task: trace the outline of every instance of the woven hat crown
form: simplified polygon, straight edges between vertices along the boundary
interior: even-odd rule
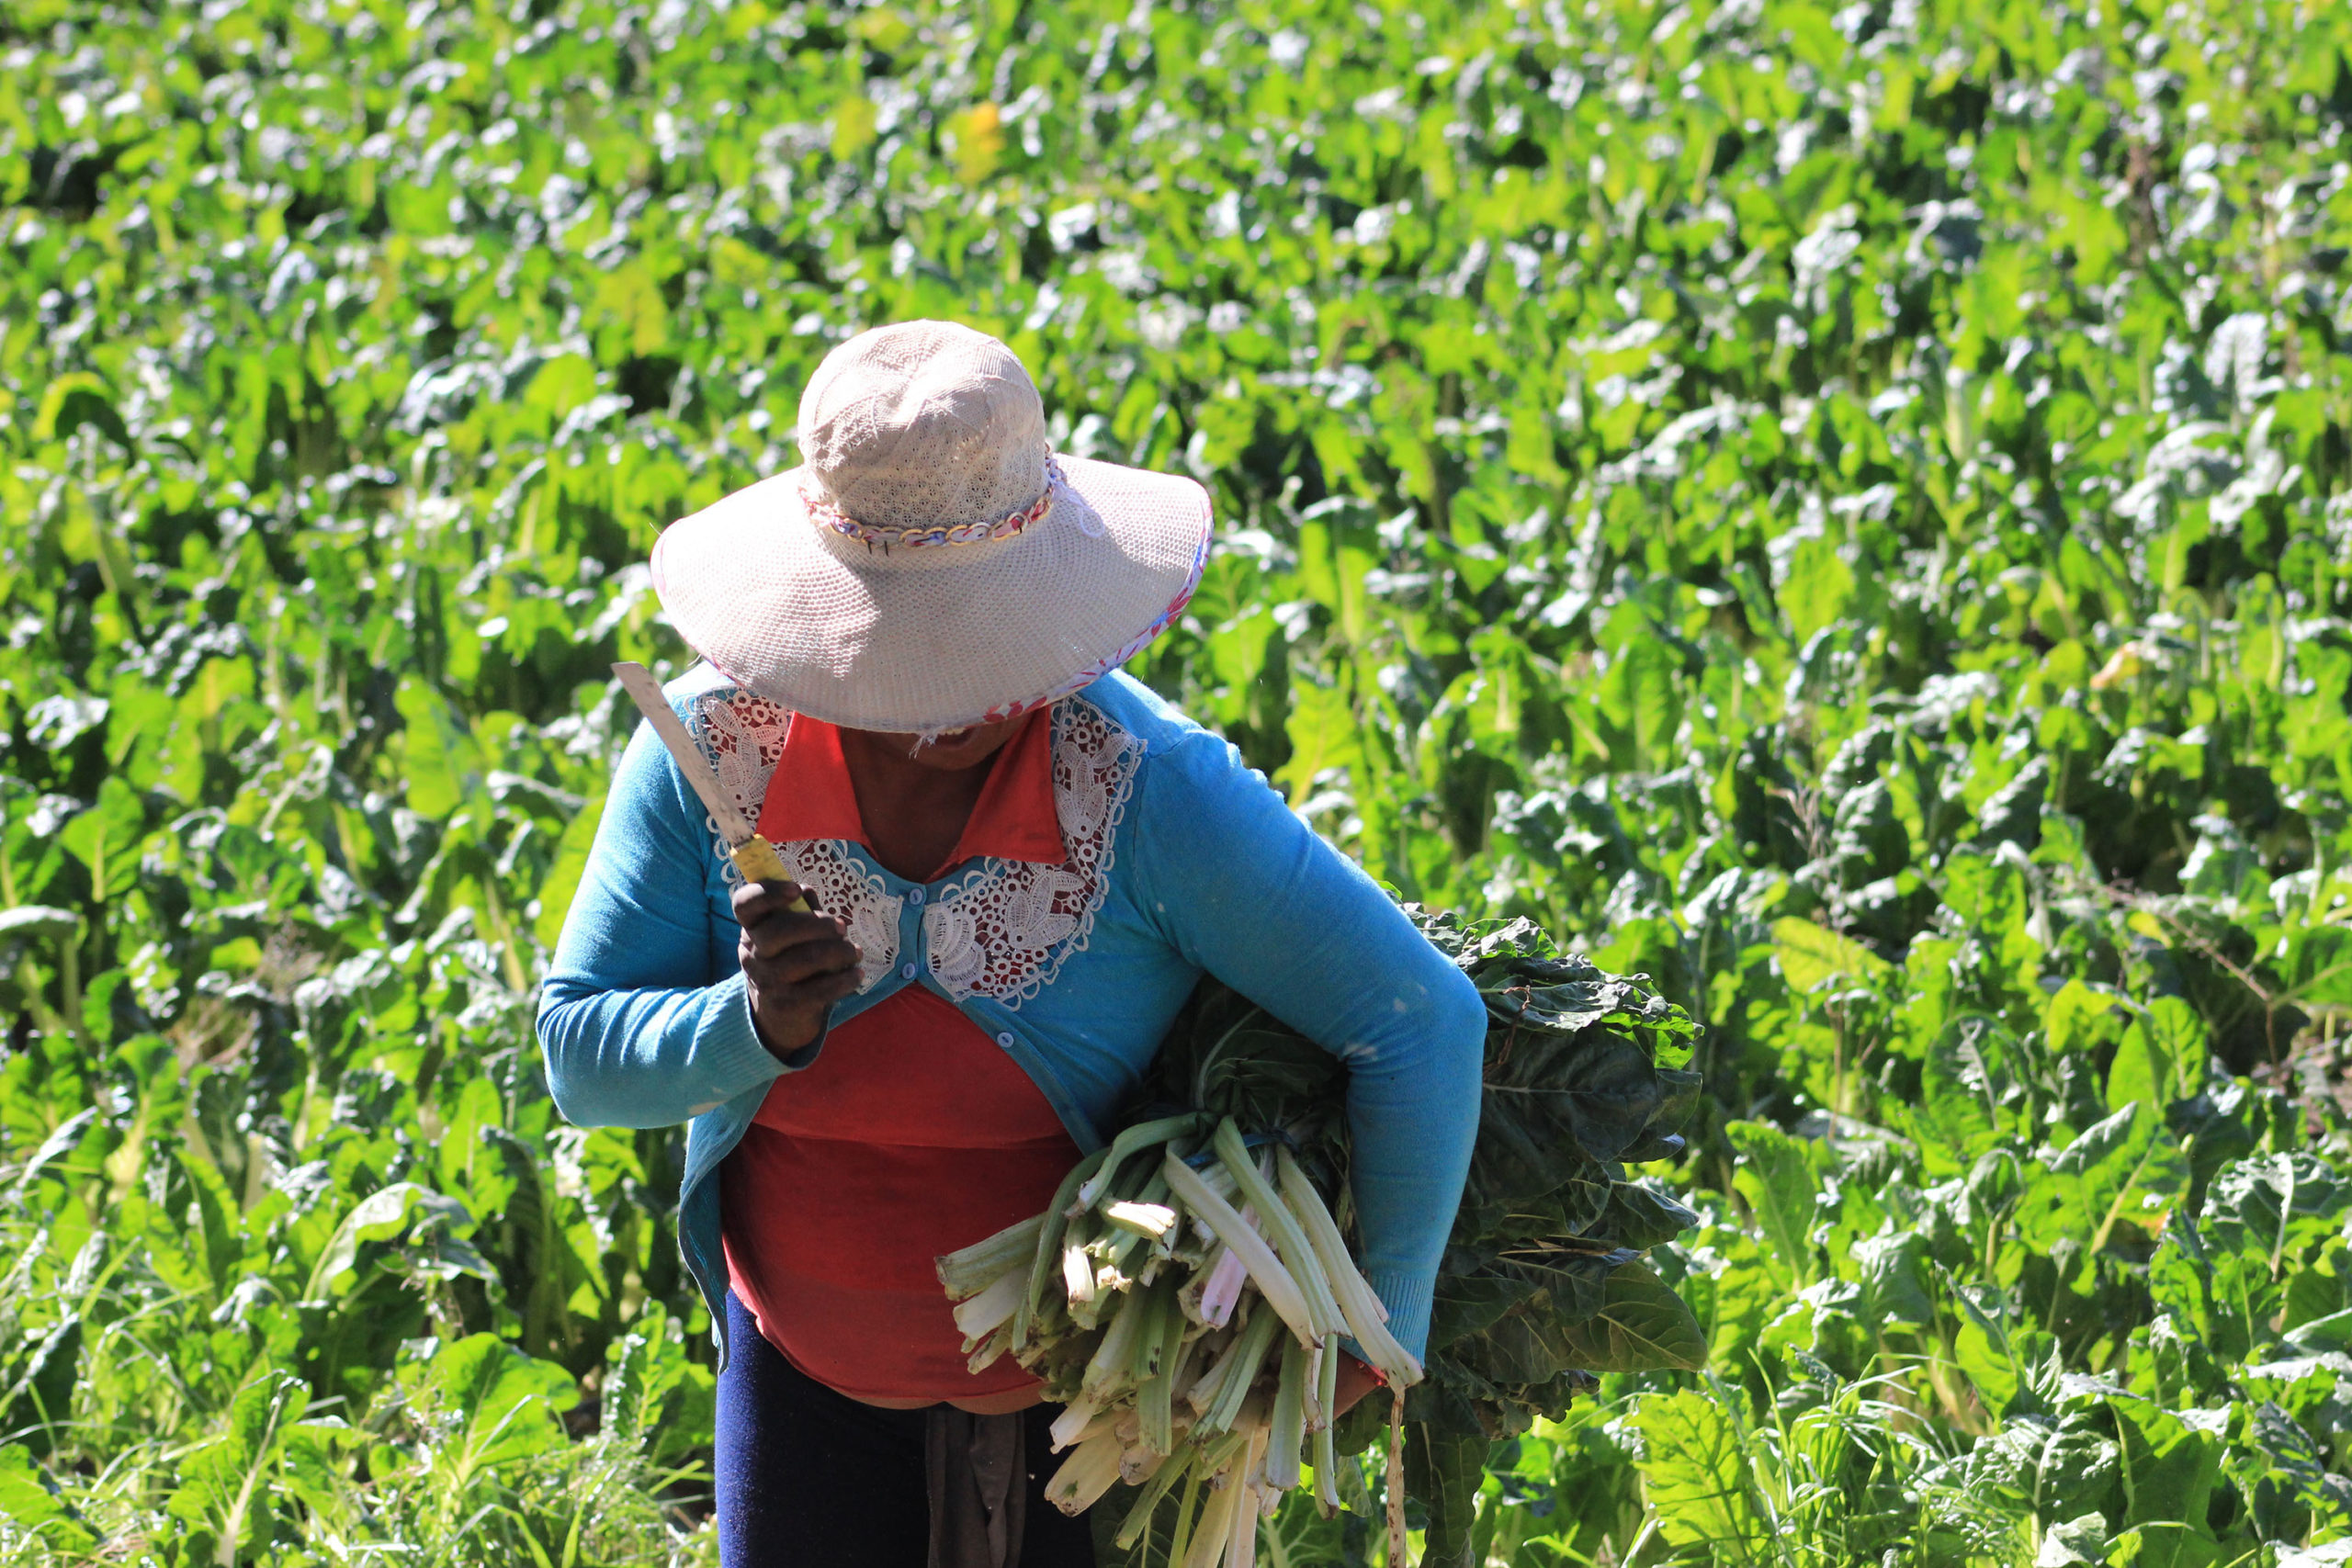
[[[1046,489],[1049,449],[1041,397],[1022,363],[1003,343],[985,333],[950,321],[918,321],[869,329],[840,344],[823,359],[803,392],[797,436],[808,476],[828,502],[848,518],[877,529],[916,530],[993,521],[1034,504]]]

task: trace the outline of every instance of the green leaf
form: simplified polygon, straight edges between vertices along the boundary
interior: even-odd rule
[[[1682,655],[1630,600],[1613,612],[1604,640],[1611,643],[1609,667],[1593,693],[1591,710],[1593,728],[1607,748],[1611,767],[1623,771],[1656,771],[1669,766],[1684,711],[1681,685]]]
[[[145,833],[145,808],[137,793],[119,778],[110,775],[102,784],[93,808],[77,814],[67,823],[59,836],[65,848],[89,873],[94,894],[102,899],[117,897],[135,886],[139,878],[141,844]]]
[[[1858,584],[1852,569],[1843,558],[1838,542],[1826,536],[1793,540],[1794,547],[1788,552],[1784,579],[1777,584],[1775,598],[1787,615],[1792,640],[1801,645],[1839,618]]]
[[[1810,1282],[1816,1274],[1815,1231],[1817,1220],[1815,1198],[1820,1188],[1822,1152],[1766,1122],[1738,1122],[1724,1124],[1724,1134],[1740,1158],[1734,1176],[1735,1187],[1767,1241],[1769,1264],[1781,1279],[1795,1286]]]
[[[2190,1005],[2176,996],[2154,998],[2126,1031],[2110,1066],[2105,1099],[2111,1111],[2137,1100],[2159,1108],[2188,1095],[2204,1077],[2205,1026]]]
[[[1471,1536],[1476,1518],[1476,1499],[1484,1477],[1488,1444],[1484,1435],[1459,1435],[1416,1421],[1407,1427],[1406,1476],[1408,1495],[1422,1503],[1427,1517],[1424,1563],[1449,1568],[1472,1568]]]
[[[230,1406],[223,1430],[181,1461],[179,1485],[165,1505],[172,1515],[206,1529],[220,1545],[222,1562],[232,1562],[247,1543],[266,1537],[277,1490],[275,1481],[285,1428],[301,1414],[308,1398],[307,1385],[289,1373],[272,1369],[240,1389]]]
[[[594,797],[569,819],[556,846],[555,855],[537,894],[538,908],[533,921],[533,934],[540,943],[552,951],[560,939],[564,920],[586,865],[605,801],[601,794]]]
[[[1614,1269],[1608,1276],[1603,1302],[1597,1314],[1566,1330],[1566,1347],[1575,1365],[1596,1373],[1673,1370],[1695,1371],[1705,1364],[1707,1344],[1689,1306],[1644,1263],[1632,1261]]]
[[[2210,1185],[2201,1225],[2211,1249],[2256,1259],[2271,1280],[2278,1280],[2302,1264],[2315,1248],[2340,1233],[2352,1211],[2352,1186],[2326,1162],[2305,1151],[2292,1151],[2238,1159],[2222,1168]]]
[[[1351,496],[1333,496],[1306,508],[1298,526],[1299,581],[1309,597],[1330,609],[1342,634],[1351,643],[1362,643],[1371,627],[1364,587],[1365,575],[1379,562],[1378,541],[1374,517],[1363,502]]]
[[[599,1432],[620,1446],[650,1451],[658,1461],[682,1458],[695,1447],[695,1436],[710,1419],[714,1382],[709,1370],[690,1360],[679,1326],[660,1302],[652,1302],[607,1352],[605,1372],[600,1390]]]
[[[412,1245],[432,1247],[440,1261],[458,1271],[487,1277],[489,1268],[461,1237],[473,1224],[472,1216],[460,1201],[413,1182],[399,1182],[379,1190],[353,1207],[337,1226],[313,1269],[305,1298],[346,1294],[357,1285],[356,1266],[360,1249],[365,1244],[405,1237]]]
[[[1902,1111],[1931,1169],[1949,1174],[1970,1169],[2007,1140],[2013,1117],[2012,1101],[2016,1077],[2010,1066],[2009,1039],[1995,1022],[1980,1016],[1963,1015],[1949,1019],[1929,1046],[1922,1069],[1919,1102]]]
[[[85,423],[101,431],[119,446],[130,450],[133,442],[116,406],[115,395],[100,377],[86,371],[72,371],[52,379],[44,390],[30,429],[35,441],[64,440]]]
[[[2249,1490],[2256,1528],[2267,1538],[2290,1540],[2324,1539],[2352,1534],[2352,1480],[2329,1471],[2324,1453],[2302,1427],[2275,1403],[2265,1403],[2255,1410],[2247,1437],[2252,1440],[2233,1455],[2231,1468],[2239,1483]]]
[[[1838,980],[1875,983],[1891,974],[1891,965],[1860,944],[1804,919],[1786,916],[1771,923],[1773,953],[1792,989],[1803,994],[1817,993]]]
[[[2010,1408],[2025,1382],[2009,1352],[2007,1337],[1985,1316],[1973,1311],[1965,1314],[1953,1337],[1953,1354],[1958,1368],[1974,1388],[1986,1409],[1997,1415]]]
[[[569,1441],[558,1416],[579,1403],[579,1386],[562,1367],[525,1355],[489,1334],[480,1334],[443,1345],[427,1362],[402,1368],[400,1380],[421,1408],[452,1424],[452,1435],[444,1445],[447,1464],[461,1483],[480,1472],[534,1460],[560,1450]]]
[[[0,1446],[0,1517],[54,1549],[85,1549],[96,1543],[95,1533],[74,1512],[22,1443]]]
[[[2043,1030],[2052,1055],[2090,1049],[2099,1032],[2100,1022],[2117,1011],[2120,1004],[2115,996],[2092,989],[2078,979],[2070,978],[2050,999],[2043,1010]]]
[[[62,1435],[69,1430],[73,1414],[72,1404],[84,1351],[84,1322],[80,1313],[69,1313],[53,1323],[26,1348],[30,1351],[14,1370],[14,1382],[0,1391],[0,1431],[28,1439],[35,1455],[47,1456],[53,1451]]]
[[[421,817],[435,820],[448,816],[469,798],[482,778],[473,748],[460,719],[452,713],[447,700],[427,682],[412,675],[401,679],[395,692],[395,704],[404,722],[402,761],[408,807]]]
[[[1346,692],[1340,684],[1304,680],[1291,682],[1291,710],[1284,728],[1292,757],[1273,776],[1283,786],[1295,807],[1302,806],[1312,796],[1323,774],[1330,770],[1359,767],[1363,758],[1362,727]]]
[[[2189,1425],[2180,1415],[2145,1398],[2117,1397],[2110,1400],[2120,1447],[2124,1504],[2120,1518],[2126,1526],[2149,1526],[2146,1557],[2157,1562],[2175,1561],[2189,1537],[2211,1541],[2208,1521],[2211,1498],[2221,1481],[2224,1444],[2218,1433]]]
[[[2041,1549],[2035,1558],[2035,1568],[2067,1568],[2074,1564],[2097,1565],[2106,1563],[2109,1537],[2105,1517],[2095,1512],[2052,1525],[2042,1538]]]
[[[1862,1292],[1858,1313],[1862,1321],[1875,1325],[1904,1324],[1928,1325],[1936,1320],[1933,1301],[1927,1282],[1929,1254],[1927,1239],[1917,1232],[1889,1232],[1856,1240],[1849,1250]]]
[[[2083,1242],[2091,1253],[2107,1246],[2120,1225],[2131,1225],[2153,1235],[2172,1206],[2187,1198],[2189,1162],[2154,1109],[2134,1100],[2085,1131],[2050,1163],[2047,1179],[2034,1184],[2029,1201],[2020,1211],[2020,1227],[2028,1239],[2045,1251],[2068,1239]]]
[[[1707,1549],[1718,1562],[1756,1561],[1770,1533],[1767,1521],[1747,1484],[1744,1436],[1720,1401],[1695,1388],[1663,1395],[1645,1395],[1631,1418],[1643,1441],[1638,1465],[1646,1501],[1661,1533],[1675,1545]]]
[[[28,905],[0,910],[0,940],[73,938],[80,931],[81,919],[72,911],[46,906]]]

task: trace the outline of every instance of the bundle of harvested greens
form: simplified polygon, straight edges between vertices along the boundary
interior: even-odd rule
[[[1048,1212],[939,1262],[977,1371],[1009,1351],[1046,1381],[1048,1396],[1067,1405],[1053,1427],[1057,1448],[1075,1447],[1047,1487],[1047,1497],[1072,1514],[1090,1506],[1121,1479],[1144,1488],[1122,1547],[1139,1540],[1156,1504],[1177,1488],[1182,1527],[1168,1561],[1200,1565],[1252,1562],[1258,1518],[1301,1482],[1306,1443],[1325,1505],[1339,1505],[1331,1423],[1342,1332],[1400,1386],[1421,1377],[1419,1363],[1386,1332],[1385,1310],[1352,1263],[1337,1223],[1289,1146],[1269,1139],[1251,1149],[1233,1120],[1192,1113],[1136,1123],[1072,1170]]]
[[[1345,1068],[1321,1049],[1226,987],[1205,982],[1163,1048],[1159,1094],[1178,1114],[1148,1114],[1076,1168],[1046,1213],[939,1262],[977,1368],[1010,1352],[1067,1405],[1054,1436],[1073,1449],[1048,1494],[1071,1513],[1091,1506],[1120,1480],[1136,1485],[1115,1540],[1132,1562],[1194,1568],[1252,1563],[1258,1519],[1311,1472],[1320,1506],[1338,1507],[1362,1477],[1337,1455],[1362,1450],[1379,1430],[1378,1400],[1344,1424],[1330,1419],[1340,1334],[1405,1396],[1389,1457],[1391,1532],[1399,1532],[1406,1490],[1426,1508],[1430,1560],[1448,1561],[1464,1550],[1487,1438],[1523,1429],[1537,1414],[1558,1415],[1595,1371],[1697,1365],[1702,1347],[1689,1310],[1639,1258],[1694,1219],[1668,1195],[1627,1179],[1623,1164],[1671,1155],[1701,1086],[1681,1066],[1697,1025],[1642,983],[1559,953],[1530,921],[1470,931],[1408,905],[1425,934],[1473,977],[1489,1007],[1484,1101],[1471,1172],[1437,1284],[1427,1372],[1384,1328],[1385,1313],[1352,1262],[1330,1199],[1346,1191]]]

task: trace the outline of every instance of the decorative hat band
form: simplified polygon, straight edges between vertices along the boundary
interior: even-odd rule
[[[851,517],[818,488],[812,477],[803,485],[803,499],[812,518],[839,534],[865,543],[888,547],[968,544],[1011,538],[1045,516],[1051,508],[1058,490],[1067,483],[1057,462],[1049,455],[1046,464],[1046,488],[1033,503],[999,520],[918,528],[899,528],[864,523]]]

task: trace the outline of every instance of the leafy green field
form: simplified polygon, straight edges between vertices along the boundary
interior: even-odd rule
[[[2352,1562],[2352,571],[2351,10],[2324,0],[1805,0],[883,5],[260,0],[209,7],[13,0],[0,17],[0,1560],[14,1562],[595,1564],[716,1561],[704,1514],[709,1350],[671,1239],[681,1139],[563,1127],[543,1092],[531,1007],[628,716],[603,672],[619,656],[681,667],[639,564],[660,525],[786,463],[797,388],[831,342],[878,321],[950,315],[1005,335],[1036,372],[1064,449],[1196,473],[1218,497],[1225,542],[1189,617],[1137,669],[1242,747],[1318,826],[1409,896],[1470,914],[1530,913],[1698,1014],[1713,1102],[1673,1183],[1707,1222],[1664,1266],[1712,1336],[1708,1372],[1611,1378],[1565,1423],[1496,1449],[1469,1561],[1512,1563],[2294,1565]],[[1377,1529],[1285,1514],[1270,1562],[1376,1562]]]

